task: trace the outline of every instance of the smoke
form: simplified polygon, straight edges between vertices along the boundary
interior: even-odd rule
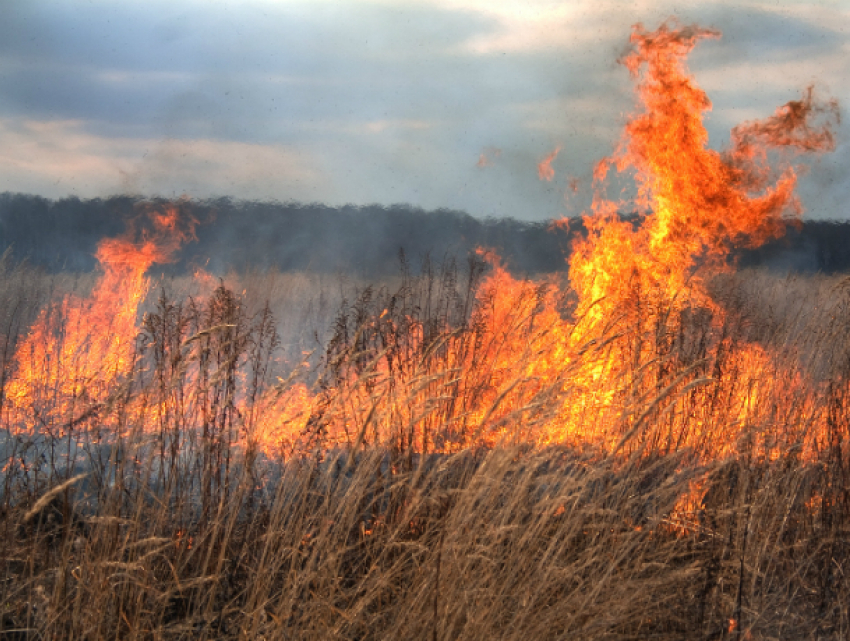
[[[146,200],[129,196],[84,200],[77,198],[53,200],[31,195],[0,193],[0,249],[11,249],[14,256],[52,270],[90,271],[96,267],[95,252],[101,239],[123,235],[129,220],[146,221],[142,214],[156,208],[174,207],[184,225],[197,220],[193,241],[184,243],[169,264],[156,266],[163,273],[191,272],[199,266],[219,276],[230,269],[268,269],[355,274],[372,279],[398,274],[400,251],[415,269],[427,256],[432,262],[450,259],[461,261],[481,246],[497,250],[515,273],[528,274],[557,271],[564,268],[563,248],[568,244],[562,232],[549,232],[547,223],[530,223],[509,219],[479,219],[458,211],[444,209],[429,211],[405,205],[331,206],[315,203],[262,201],[165,199]]]
[[[88,272],[96,268],[95,252],[101,239],[124,235],[128,221],[137,220],[145,234],[143,213],[154,207],[175,206],[183,223],[196,219],[195,240],[182,244],[170,263],[156,266],[161,273],[190,273],[200,267],[219,276],[231,269],[269,269],[352,275],[377,279],[398,275],[400,251],[415,270],[427,256],[432,262],[453,259],[462,262],[480,246],[496,251],[515,275],[564,271],[572,239],[585,233],[581,219],[570,219],[570,224],[553,229],[549,222],[530,223],[508,218],[479,219],[458,211],[444,209],[429,211],[405,205],[334,207],[313,203],[213,200],[145,200],[128,196],[86,200],[75,198],[52,200],[32,195],[0,193],[0,251],[9,250],[14,258],[54,271]],[[756,250],[737,250],[732,258],[747,267],[764,266],[780,272],[834,272],[850,270],[850,225],[829,221],[806,221],[780,238]]]

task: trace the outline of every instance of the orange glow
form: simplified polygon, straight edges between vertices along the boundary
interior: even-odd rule
[[[494,165],[497,159],[501,156],[502,150],[494,147],[487,147],[479,156],[478,162],[475,164],[479,168],[485,168]]]
[[[596,194],[592,212],[583,217],[587,235],[574,244],[569,261],[569,288],[556,278],[536,281],[515,279],[492,253],[482,252],[490,270],[478,284],[461,320],[450,321],[447,310],[431,318],[382,303],[348,338],[328,347],[323,370],[312,388],[295,376],[252,394],[247,374],[231,375],[237,359],[221,358],[218,371],[202,370],[214,346],[227,356],[232,345],[252,346],[239,322],[222,311],[239,305],[203,269],[195,273],[199,290],[216,298],[189,335],[176,338],[159,393],[138,415],[153,407],[161,418],[178,413],[169,406],[173,379],[192,385],[198,420],[187,429],[233,428],[241,444],[275,455],[318,448],[382,446],[398,452],[445,452],[502,444],[589,446],[608,454],[634,455],[688,451],[697,460],[725,458],[751,446],[769,458],[784,444],[804,442],[811,453],[826,428],[816,384],[756,342],[733,339],[726,330],[734,315],[708,292],[709,279],[732,268],[729,251],[738,246],[755,247],[780,234],[802,210],[793,193],[797,177],[786,152],[828,151],[834,145],[830,127],[838,106],[817,103],[811,90],[766,120],[736,127],[726,152],[711,150],[703,120],[711,102],[685,68],[685,58],[700,39],[720,37],[717,32],[667,23],[652,33],[636,25],[623,63],[637,82],[638,112],[628,119],[618,150],[595,168]],[[139,309],[148,291],[147,268],[166,260],[192,233],[172,208],[150,214],[149,232],[101,242],[97,255],[103,272],[88,299],[69,297],[43,314],[18,352],[8,399],[29,426],[74,426],[112,409],[134,365]],[[632,203],[611,202],[601,191],[612,170],[634,177],[636,196]],[[218,386],[227,385],[220,422],[209,418],[209,397]],[[552,180],[558,147],[537,166],[541,180]],[[684,512],[695,504],[692,496],[681,505]]]
[[[790,165],[776,171],[765,165],[769,148],[790,147],[811,151],[829,150],[833,144],[829,127],[813,128],[809,119],[816,111],[810,89],[803,101],[788,103],[770,120],[738,126],[733,133],[733,145],[724,154],[707,148],[708,136],[701,118],[711,107],[709,99],[684,68],[684,59],[699,39],[719,37],[718,32],[692,27],[674,28],[665,23],[657,32],[647,32],[638,24],[632,36],[633,50],[622,61],[638,82],[637,92],[644,109],[627,122],[622,142],[614,156],[598,165],[595,178],[601,182],[611,168],[634,173],[637,190],[636,208],[645,212],[638,227],[614,219],[618,205],[597,197],[594,207],[595,215],[584,219],[590,231],[587,240],[577,245],[570,261],[570,278],[583,304],[597,322],[636,290],[670,299],[685,292],[702,298],[700,283],[704,274],[726,269],[726,259],[733,246],[755,247],[783,233],[788,217],[800,214],[800,207],[793,194],[797,176]]]
[[[28,336],[19,347],[15,356],[15,375],[9,384],[7,395],[12,405],[36,425],[62,431],[69,430],[99,414],[112,400],[116,381],[128,374],[133,364],[134,340],[138,331],[137,320],[138,307],[147,293],[148,281],[144,274],[152,264],[167,262],[183,241],[193,236],[193,221],[178,221],[177,208],[171,206],[149,213],[150,228],[141,230],[134,240],[132,231],[122,238],[106,239],[99,244],[96,255],[102,271],[89,296],[84,299],[69,295],[56,306],[43,312]]]
[[[555,173],[552,167],[552,163],[561,151],[561,147],[559,146],[545,157],[538,165],[538,175],[540,180],[552,181],[554,177]]]
[[[770,149],[828,150],[832,143],[828,125],[835,106],[818,107],[809,91],[802,101],[784,106],[771,119],[736,127],[728,152],[712,151],[702,119],[711,103],[686,70],[684,60],[700,38],[720,36],[716,32],[667,23],[653,33],[636,26],[632,38],[633,50],[622,61],[637,80],[638,112],[627,121],[622,142],[613,157],[598,164],[595,176],[599,187],[611,169],[634,176],[638,216],[627,220],[617,214],[625,205],[596,195],[592,213],[584,218],[587,236],[574,245],[569,265],[570,291],[564,293],[556,283],[515,280],[492,254],[486,256],[492,270],[479,286],[467,333],[445,329],[438,360],[425,347],[425,327],[409,320],[404,333],[410,361],[391,356],[393,344],[373,353],[373,362],[337,376],[334,387],[312,400],[313,409],[296,412],[305,422],[270,420],[271,425],[317,429],[328,445],[392,444],[421,451],[446,451],[497,443],[591,444],[613,452],[694,450],[703,457],[722,458],[739,451],[741,436],[763,421],[766,407],[806,386],[799,376],[782,376],[774,357],[757,344],[732,343],[722,332],[728,314],[706,291],[707,278],[730,269],[729,252],[734,246],[756,246],[782,233],[787,221],[801,212],[793,192],[797,176],[790,164],[768,166]],[[395,336],[401,331],[384,309],[366,330]],[[539,165],[541,179],[551,175],[557,149]],[[689,344],[683,331],[690,326],[704,337],[698,345]],[[312,403],[303,389],[293,407]],[[812,117],[824,115],[828,122],[816,127]],[[722,410],[715,399],[723,394]]]

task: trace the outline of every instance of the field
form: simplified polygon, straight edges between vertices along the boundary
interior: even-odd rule
[[[736,268],[732,250],[777,239],[802,211],[795,194],[797,154],[831,151],[839,108],[808,91],[763,121],[741,124],[723,153],[708,148],[702,117],[710,103],[683,66],[697,40],[717,33],[670,22],[651,33],[636,25],[624,63],[638,80],[637,95],[644,109],[628,120],[619,150],[594,170],[599,192],[561,272],[520,278],[485,248],[464,263],[402,265],[398,275],[373,283],[296,272],[206,273],[156,279],[156,269],[195,237],[196,221],[174,203],[140,201],[124,235],[100,241],[95,274],[51,274],[4,259],[0,281],[2,513],[0,636],[7,639],[100,638],[155,639],[843,639],[850,635],[850,459],[848,429],[850,280],[844,276],[796,276]],[[621,216],[623,202],[605,196],[605,176],[617,170],[633,178],[638,216]]]
[[[393,322],[410,326],[413,312],[424,327],[465,298],[464,279],[447,269],[441,276],[410,276],[370,299],[357,283],[327,285],[350,300],[335,326],[314,329],[300,348],[327,331],[326,354],[310,372],[267,357],[275,342],[258,340],[265,301],[299,325],[319,298],[334,298],[307,275],[232,275],[204,298],[152,302],[138,340],[138,369],[110,390],[106,408],[87,416],[82,404],[60,410],[71,419],[21,430],[24,414],[4,403],[2,594],[4,638],[687,638],[842,638],[848,629],[848,501],[846,411],[848,356],[844,327],[850,291],[845,277],[782,277],[754,270],[715,278],[711,293],[728,311],[725,344],[706,342],[706,372],[714,370],[731,344],[753,344],[782,356],[784,377],[805,375],[812,381],[806,390],[760,397],[740,416],[739,389],[777,388],[777,369],[753,372],[728,367],[709,394],[682,380],[674,396],[642,395],[629,399],[628,414],[648,417],[618,450],[593,437],[610,418],[611,401],[582,412],[583,435],[535,445],[530,437],[563,412],[563,397],[586,400],[587,390],[575,389],[576,365],[563,364],[557,393],[541,385],[504,413],[493,409],[477,435],[457,433],[456,425],[476,408],[444,405],[435,390],[452,384],[436,336],[412,358],[420,368],[378,375],[365,356],[364,329],[385,319],[390,290],[399,303]],[[252,379],[262,371],[257,397],[271,393],[282,398],[299,383],[327,390],[332,379],[344,401],[332,399],[322,419],[299,423],[310,442],[287,448],[259,438],[261,416],[250,418]],[[93,278],[58,278],[22,266],[4,272],[5,373],[47,298],[91,290]],[[176,318],[154,327],[150,318],[180,304],[215,324],[234,320],[241,353],[213,356],[208,376],[176,376],[173,350],[191,340]],[[671,448],[667,432],[684,426],[711,396],[710,433],[726,431],[734,446],[717,456],[713,442]],[[363,427],[348,443],[327,444],[333,424],[359,418]],[[446,335],[475,337],[469,349],[491,349],[473,323],[459,318]],[[44,386],[32,405],[45,414],[57,406],[63,390]],[[407,422],[381,441],[368,433],[387,413]],[[427,423],[436,433],[425,450],[404,438]],[[408,411],[373,404],[393,386]],[[474,320],[491,298],[473,296],[468,318]],[[159,291],[192,289],[190,278],[163,283]],[[665,328],[672,336],[699,331],[699,322]],[[515,304],[514,333],[533,323]],[[521,424],[522,440],[502,428],[506,419]],[[223,299],[231,301],[227,318],[210,316]],[[676,381],[691,364],[665,374]],[[228,346],[210,340],[209,354]],[[359,372],[340,382],[344,367]],[[536,343],[538,356],[547,345],[545,336]],[[618,412],[627,404],[619,389]]]

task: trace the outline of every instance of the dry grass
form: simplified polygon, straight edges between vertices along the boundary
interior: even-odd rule
[[[850,505],[845,398],[848,344],[840,330],[847,294],[842,279],[780,280],[755,272],[717,282],[714,295],[731,310],[727,334],[784,355],[790,368],[833,383],[822,398],[806,398],[806,412],[793,410],[795,399],[770,399],[741,431],[737,455],[707,463],[692,450],[663,447],[653,434],[667,429],[670,416],[653,396],[643,396],[629,409],[647,424],[616,456],[602,447],[505,445],[484,448],[467,439],[455,453],[422,454],[422,448],[357,439],[348,447],[316,447],[276,458],[233,446],[254,420],[247,400],[236,412],[233,396],[258,398],[288,372],[274,364],[282,342],[297,344],[294,359],[310,340],[329,340],[319,386],[357,370],[361,388],[369,387],[363,328],[394,299],[397,317],[440,318],[433,330],[458,331],[466,321],[475,282],[447,275],[401,282],[402,294],[393,298],[395,289],[324,293],[326,303],[302,304],[324,286],[308,275],[227,277],[224,288],[185,300],[191,284],[173,280],[150,306],[139,344],[139,370],[116,388],[109,409],[64,436],[16,432],[21,414],[4,411],[0,586],[0,638],[253,639],[842,639],[850,633]],[[7,320],[7,344],[13,345],[50,292],[40,275],[11,270],[0,293]],[[808,459],[793,438],[764,455],[758,445],[765,431],[802,433],[778,422],[830,416],[832,441]],[[415,356],[420,364],[404,385],[432,384],[440,363],[437,336]],[[550,416],[551,388],[512,414],[528,432]],[[180,374],[202,366],[173,350],[191,338],[205,346],[207,378]],[[722,407],[713,409],[710,430],[731,429]],[[463,408],[442,404],[436,424],[449,424]],[[344,298],[351,301],[334,325],[328,312]],[[292,328],[312,323],[316,336],[305,338]],[[45,292],[30,308],[23,305],[28,291]],[[434,403],[418,398],[408,418]],[[682,507],[698,486],[697,502]],[[741,383],[730,380],[715,396]],[[473,330],[468,349],[481,343]],[[697,321],[681,331],[702,331]],[[146,399],[144,412],[132,400]]]

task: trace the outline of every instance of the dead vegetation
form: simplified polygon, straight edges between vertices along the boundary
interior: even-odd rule
[[[725,424],[739,436],[734,454],[710,458],[690,447],[668,447],[669,416],[685,416],[660,406],[656,397],[640,396],[644,426],[616,451],[596,442],[535,446],[506,438],[497,446],[458,432],[474,404],[427,397],[407,394],[408,412],[393,437],[381,441],[365,427],[379,419],[369,401],[389,390],[433,389],[447,364],[445,336],[465,336],[464,350],[488,349],[487,328],[474,325],[480,274],[474,265],[468,273],[449,268],[404,279],[396,288],[360,290],[341,311],[313,382],[328,400],[307,425],[309,447],[266,453],[248,437],[261,417],[259,398],[292,383],[273,358],[281,349],[271,306],[244,302],[262,298],[262,290],[240,295],[221,285],[207,296],[151,301],[137,344],[137,365],[98,409],[77,421],[21,431],[22,414],[4,406],[0,587],[0,639],[104,638],[429,639],[845,638],[850,625],[848,582],[850,507],[847,444],[847,361],[838,359],[846,288],[842,279],[782,281],[752,272],[718,281],[713,294],[731,310],[724,332],[787,356],[787,371],[818,370],[819,396],[763,399],[746,426]],[[519,431],[532,433],[535,421],[550,421],[558,399],[549,386],[540,388],[505,416],[524,422]],[[814,452],[801,439],[800,425],[776,425],[777,417],[827,421],[828,430]],[[737,384],[727,369],[713,387],[712,432],[731,419],[721,401]],[[705,339],[702,352],[663,372],[669,382],[703,358],[716,368],[724,346]],[[9,271],[3,302],[8,317],[27,302],[15,279],[38,281],[27,271]],[[347,444],[328,444],[321,430],[344,416],[361,424]],[[422,444],[403,437],[416,419],[446,433]],[[707,325],[691,314],[665,332],[706,332]],[[391,354],[397,364],[383,384],[374,376],[374,361]],[[25,330],[23,321],[6,333],[9,345]],[[658,335],[654,339],[672,351],[683,346]],[[425,326],[426,342],[405,335]],[[789,301],[783,292],[796,289],[804,293]],[[778,412],[798,404],[805,412]],[[606,417],[585,413],[589,423]]]

